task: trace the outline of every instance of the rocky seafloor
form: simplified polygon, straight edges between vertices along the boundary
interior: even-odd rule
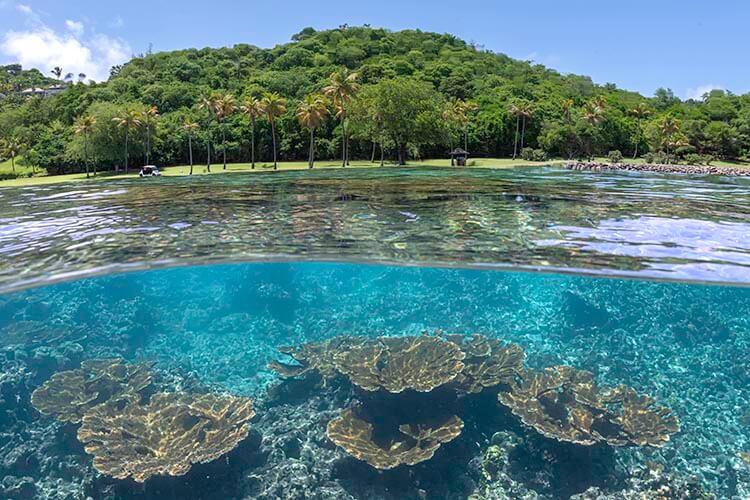
[[[0,498],[354,498],[358,499],[483,498],[750,498],[750,470],[741,455],[750,448],[750,377],[746,369],[750,343],[750,294],[747,289],[680,285],[523,274],[355,266],[259,265],[211,269],[165,271],[92,280],[18,293],[0,299]],[[358,397],[348,384],[316,385],[314,380],[281,383],[265,366],[278,346],[345,335],[395,335],[436,329],[491,335],[522,344],[532,367],[566,364],[593,371],[602,384],[625,383],[650,394],[679,415],[682,430],[661,449],[574,446],[545,438],[523,425],[491,397],[477,397],[461,436],[439,449],[432,461],[381,472],[347,455],[325,436],[326,423]],[[194,466],[186,476],[149,479],[145,484],[112,479],[97,472],[76,437],[75,427],[39,414],[30,403],[30,393],[56,372],[77,367],[84,358],[111,356],[157,360],[158,383],[164,390],[223,391],[253,396],[257,412],[248,438],[229,454],[213,462]]]

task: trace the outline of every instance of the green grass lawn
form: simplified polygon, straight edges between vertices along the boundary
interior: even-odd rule
[[[41,185],[62,182],[87,181],[85,174],[81,173],[52,176],[38,170],[38,175],[31,177],[20,177],[16,179],[0,181],[0,187]],[[215,175],[248,172],[273,172],[273,164],[266,162],[257,162],[255,171],[251,169],[250,163],[227,164],[227,169],[223,170],[223,164],[212,164],[210,174],[204,164],[194,166],[193,175]],[[501,159],[483,159],[472,159],[468,168],[509,168],[519,166],[536,166],[562,163],[561,159],[548,162],[531,162],[523,160]],[[450,167],[450,159],[409,162],[408,167]],[[189,166],[184,165],[161,168],[162,176],[189,176]],[[138,178],[138,169],[130,171],[127,176],[123,174],[116,176],[110,172],[98,174],[96,178],[91,177],[88,181],[112,179]],[[278,171],[308,170],[307,162],[279,162]],[[320,161],[315,163],[315,169],[341,169],[341,161]],[[381,168],[379,163],[371,163],[367,161],[352,161],[349,168]],[[11,172],[10,162],[0,163],[0,175]],[[23,175],[32,170],[27,167],[21,171],[17,164],[17,172]],[[391,168],[396,166],[392,163],[386,163],[384,168]]]

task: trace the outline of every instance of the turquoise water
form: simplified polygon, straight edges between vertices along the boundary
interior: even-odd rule
[[[749,281],[748,195],[741,180],[574,174],[549,170],[445,175],[407,180],[402,173],[269,177],[250,185],[247,175],[204,183],[168,181],[1,191],[0,254],[4,254],[0,311],[0,498],[469,498],[623,498],[625,494],[668,497],[698,498],[703,494],[727,498],[750,498],[750,472],[743,453],[750,452],[750,294]],[[592,372],[600,386],[626,385],[651,396],[679,418],[680,428],[662,448],[582,446],[545,438],[504,409],[490,391],[459,398],[456,411],[464,421],[463,433],[425,462],[380,472],[348,455],[326,437],[326,424],[348,406],[373,405],[373,397],[342,382],[282,381],[267,363],[290,360],[276,349],[343,336],[411,336],[433,331],[484,335],[520,345],[532,370],[563,364]],[[78,426],[43,414],[31,403],[31,393],[57,373],[78,368],[83,360],[110,358],[155,362],[154,386],[164,391],[252,398],[256,413],[246,438],[218,459],[193,465],[185,475],[157,475],[142,483],[101,473],[76,437]]]

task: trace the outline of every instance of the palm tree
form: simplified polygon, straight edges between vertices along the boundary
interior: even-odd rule
[[[642,120],[648,117],[652,112],[646,103],[642,102],[637,104],[634,108],[629,111],[631,115],[636,118],[637,126],[637,134],[635,143],[634,154],[633,159],[637,158],[639,145],[642,137]]]
[[[222,96],[217,92],[213,92],[200,98],[198,108],[206,111],[208,116],[207,125],[207,171],[210,172],[211,164],[211,124],[212,120],[216,114],[218,101]]]
[[[323,93],[331,99],[337,112],[336,115],[340,119],[342,126],[342,167],[349,165],[349,151],[348,138],[346,126],[347,110],[347,105],[360,89],[358,81],[359,75],[355,72],[351,72],[345,68],[331,74],[329,78],[329,84],[323,89]]]
[[[182,125],[182,129],[187,132],[188,137],[189,153],[190,171],[189,175],[193,175],[193,159],[192,138],[194,131],[199,130],[199,124],[196,122],[194,122],[187,118],[185,118]]]
[[[223,169],[225,171],[227,167],[226,154],[226,129],[225,120],[235,113],[237,109],[236,98],[230,94],[225,94],[216,101],[215,111],[217,120],[221,126],[222,136]]]
[[[583,110],[583,119],[590,125],[596,129],[606,118],[604,114],[604,109],[597,100],[592,100],[587,102]],[[591,138],[589,138],[587,146],[589,158],[593,158],[592,143]]]
[[[57,80],[61,80],[63,72],[62,68],[58,66],[55,66],[50,72],[55,76]]]
[[[464,101],[460,99],[451,100],[450,108],[451,114],[454,120],[456,120],[462,131],[464,138],[464,149],[468,151],[468,126],[470,121],[469,117],[469,113],[475,111],[479,108],[478,104],[472,101]]]
[[[263,110],[260,102],[256,97],[251,97],[246,100],[240,108],[241,112],[250,118],[251,126],[251,169],[255,169],[255,138],[257,119],[263,115]]]
[[[268,92],[270,93],[265,93],[261,101],[261,106],[265,115],[271,126],[273,147],[274,170],[277,170],[277,153],[276,138],[275,119],[285,113],[287,100],[274,92]]]
[[[509,111],[517,118],[513,158],[516,159],[519,150],[518,146],[519,134],[519,127],[520,129],[520,150],[522,151],[524,147],[525,132],[527,120],[530,120],[533,114],[533,107],[531,103],[527,101],[520,101],[510,105]]]
[[[151,135],[152,129],[155,129],[157,120],[160,116],[158,110],[154,105],[141,113],[141,120],[146,129],[146,138],[147,142],[146,157],[146,165],[150,165],[151,145]]]
[[[21,140],[17,137],[12,137],[5,141],[3,148],[4,154],[10,157],[11,160],[12,172],[15,176],[16,173],[15,166],[15,159],[23,150],[25,146]]]
[[[310,137],[309,158],[308,165],[311,170],[314,165],[314,130],[319,127],[328,113],[328,104],[325,98],[319,95],[309,95],[299,104],[296,115],[300,124],[304,127],[310,129]]]
[[[129,137],[130,131],[138,128],[141,124],[141,120],[140,113],[134,110],[124,110],[121,115],[114,117],[113,120],[119,128],[123,128],[125,131],[125,174],[128,175],[129,157]]]
[[[670,151],[671,147],[679,147],[683,141],[673,140],[674,136],[679,133],[681,127],[679,122],[672,116],[665,116],[658,125],[659,132],[662,137],[662,142],[665,148],[666,152],[667,163],[670,163]]]
[[[600,95],[593,98],[592,99],[592,103],[598,107],[603,111],[608,107],[608,103],[606,99],[603,95]]]
[[[89,138],[94,129],[96,123],[96,119],[93,115],[87,114],[79,117],[74,124],[74,132],[79,135],[83,135],[84,141],[84,157],[86,173],[86,177],[89,178],[89,161],[88,150]],[[96,168],[94,165],[94,178],[96,175]]]
[[[575,103],[572,99],[563,99],[560,103],[561,109],[562,107],[564,121],[569,125],[572,121],[572,110]]]

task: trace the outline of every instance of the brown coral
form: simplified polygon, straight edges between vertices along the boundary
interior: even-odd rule
[[[510,392],[498,394],[499,400],[526,424],[546,436],[557,440],[585,445],[605,442],[614,446],[637,445],[661,446],[668,441],[671,435],[679,430],[679,422],[670,410],[656,405],[649,396],[640,396],[632,389],[622,386],[607,391],[596,387],[592,373],[563,366],[559,366],[539,371],[527,370],[522,376],[522,383],[514,385]]]
[[[94,455],[94,466],[98,471],[118,479],[131,477],[138,482],[143,482],[155,475],[179,476],[184,474],[196,463],[207,463],[227,453],[249,434],[249,420],[255,415],[251,401],[246,398],[212,394],[194,395],[183,393],[158,393],[151,398],[148,405],[130,405],[122,408],[110,403],[95,407],[84,417],[78,433],[79,440],[84,443],[86,452]]]
[[[65,422],[79,423],[88,410],[111,399],[126,399],[136,401],[140,400],[142,392],[151,384],[153,363],[127,364],[122,358],[86,360],[78,369],[56,373],[44,384],[33,392],[31,399],[32,403],[37,410]]]
[[[347,409],[338,417],[330,421],[327,427],[327,437],[352,456],[382,470],[392,469],[401,465],[413,465],[431,459],[439,447],[459,436],[463,428],[463,421],[458,417],[453,415],[438,419],[431,423],[401,424],[396,432],[386,432],[387,436],[381,436],[382,432],[377,432],[373,423],[355,414],[354,409]]]
[[[607,395],[609,405],[620,405],[619,415],[612,420],[620,426],[627,435],[630,442],[639,446],[661,447],[668,442],[671,436],[680,431],[679,420],[668,408],[657,405],[654,399],[646,395],[639,395],[632,389],[621,385],[614,392],[617,397],[612,394]]]
[[[515,344],[504,344],[501,340],[486,337],[482,335],[476,334],[468,338],[461,335],[445,335],[445,338],[459,345],[466,356],[463,362],[465,366],[456,378],[455,382],[459,391],[469,393],[479,393],[485,388],[493,387],[502,384],[511,384],[521,372],[525,358],[525,354],[521,347]]]
[[[462,361],[465,355],[455,343],[438,337],[422,335],[403,337],[384,337],[363,343],[351,349],[341,352],[335,356],[336,365],[339,371],[348,376],[352,383],[367,391],[375,391],[382,389],[391,393],[399,393],[409,389],[419,392],[428,392],[455,379],[464,367]]]
[[[293,347],[280,347],[276,349],[281,353],[287,355],[294,359],[298,364],[290,364],[277,361],[271,361],[268,366],[285,379],[303,376],[314,372],[319,374],[325,379],[331,379],[337,375],[338,371],[333,358],[339,353],[355,347],[366,342],[366,338],[358,337],[337,337],[324,341],[307,343]]]

